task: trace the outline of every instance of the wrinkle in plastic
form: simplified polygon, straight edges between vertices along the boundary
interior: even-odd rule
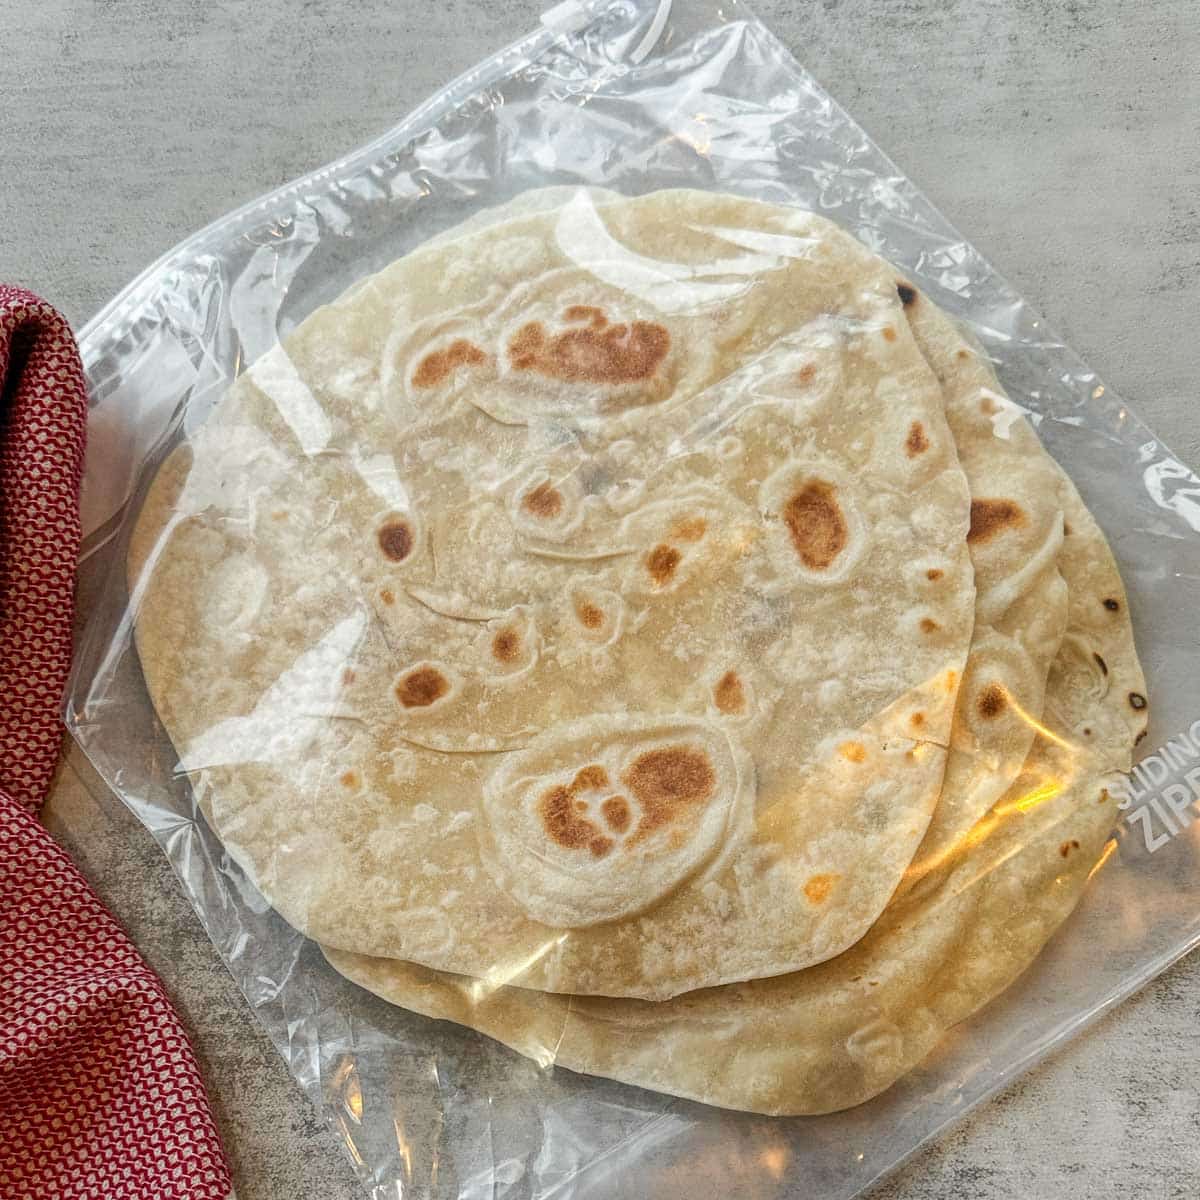
[[[81,340],[93,395],[91,467],[83,495],[89,540],[84,578],[96,596],[68,697],[67,724],[103,777],[160,841],[221,955],[295,1076],[336,1131],[371,1196],[501,1197],[601,1196],[635,1178],[640,1195],[669,1197],[720,1190],[747,1196],[849,1198],[1200,941],[1200,890],[1188,746],[1200,753],[1200,651],[1188,619],[1200,597],[1200,484],[954,229],[740,3],[626,3],[560,6],[542,29],[473,69],[379,140],[211,225],[158,261],[88,325]],[[399,1010],[347,983],[268,904],[202,818],[147,696],[133,644],[122,559],[139,501],[166,449],[199,428],[232,381],[319,306],[434,236],[533,187],[580,184],[634,195],[665,187],[700,187],[808,208],[829,217],[907,273],[934,301],[963,320],[996,365],[1003,385],[1072,478],[1111,541],[1127,587],[1154,707],[1143,760],[1126,785],[1118,827],[1080,907],[1026,975],[884,1094],[857,1109],[819,1118],[767,1118],[731,1112],[555,1068],[553,1038],[528,1059],[468,1030]]]

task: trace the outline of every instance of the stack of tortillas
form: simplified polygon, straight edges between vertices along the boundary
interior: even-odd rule
[[[210,824],[265,897],[348,978],[404,1007],[471,1026],[539,1060],[721,1105],[767,1113],[817,1113],[853,1105],[884,1089],[1025,968],[1075,904],[1115,822],[1105,780],[1127,768],[1147,707],[1122,584],[1102,532],[975,346],[898,272],[827,220],[796,209],[687,190],[627,198],[562,188],[525,196],[409,255],[318,311],[239,379],[207,423],[169,456],[151,487],[129,551],[131,601],[148,690]]]

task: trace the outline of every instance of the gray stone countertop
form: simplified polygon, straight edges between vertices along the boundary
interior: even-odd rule
[[[1200,342],[1200,11],[1194,0],[759,0],[759,14],[952,219],[1192,467],[1200,466],[1200,422],[1195,421]],[[444,82],[537,21],[537,0],[287,2],[283,0],[41,0],[7,5],[0,24],[0,277],[40,291],[79,325],[144,266],[181,238],[234,206],[355,146],[385,128]],[[1191,1198],[1200,1189],[1200,958],[1194,955],[923,1152],[874,1193],[875,1200]],[[336,1144],[286,1071],[220,963],[156,846],[70,750],[46,818],[174,995],[196,1044],[234,1166],[240,1200],[349,1200],[362,1194]]]

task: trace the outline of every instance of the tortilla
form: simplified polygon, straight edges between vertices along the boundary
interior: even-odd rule
[[[206,815],[233,856],[291,924],[330,946],[548,990],[650,998],[797,969],[841,953],[872,925],[909,865],[937,799],[973,615],[968,498],[934,377],[913,342],[890,269],[827,221],[797,211],[685,191],[596,207],[581,195],[553,213],[524,218],[409,256],[315,315],[238,380],[212,418],[166,461],[148,496],[129,554],[137,643],[151,695]]]
[[[466,1024],[538,1060],[725,1107],[770,1114],[819,1114],[854,1106],[884,1090],[928,1055],[948,1028],[971,1015],[1018,978],[1073,909],[1108,847],[1119,792],[1104,785],[1130,768],[1131,748],[1145,730],[1146,698],[1123,587],[1108,545],[1070,481],[1057,468],[1066,520],[1060,563],[1070,598],[1067,631],[1048,674],[1045,723],[1030,719],[1033,745],[1021,772],[994,808],[947,852],[930,859],[913,886],[904,889],[860,942],[831,961],[785,976],[699,991],[659,1004],[589,997],[565,998],[433,972],[410,964],[325,950],[327,959],[346,977],[387,1000],[417,1012]],[[925,326],[946,332],[942,318]],[[947,377],[948,404],[957,386]]]
[[[984,355],[966,343],[956,323],[900,277],[897,290],[919,347],[942,385],[945,413],[971,493],[972,518],[968,541],[976,587],[975,622],[964,680],[957,697],[953,740],[939,803],[903,886],[910,886],[929,868],[954,853],[957,844],[1005,792],[1027,759],[1042,712],[1047,674],[1066,630],[1068,596],[1058,565],[1064,537],[1063,507],[1071,485],[1043,448],[1020,410],[1005,394]],[[524,193],[508,203],[476,214],[434,241],[440,245],[524,214],[557,210],[577,197],[579,188],[551,187]],[[753,227],[768,206],[745,200],[741,219]],[[593,188],[586,191],[593,204],[610,204],[620,199],[618,192]],[[1085,692],[1094,691],[1095,662]]]

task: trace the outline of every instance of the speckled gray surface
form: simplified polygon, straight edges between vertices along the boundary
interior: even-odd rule
[[[1200,423],[1195,420],[1200,339],[1200,8],[1194,0],[850,0],[761,0],[757,10],[921,186],[1193,467],[1200,465]],[[447,79],[531,25],[542,6],[532,0],[426,3],[409,0],[211,0],[42,0],[4,5],[0,23],[0,277],[37,288],[80,324],[136,272],[181,237],[237,204],[349,148],[385,127]],[[978,1112],[877,1190],[875,1200],[1192,1198],[1200,1188],[1200,955],[1179,965],[1061,1054]],[[76,751],[65,762],[47,818],[166,982],[193,1034],[232,1157],[241,1200],[351,1200],[361,1194],[337,1148],[251,1018],[148,835],[104,793]]]

